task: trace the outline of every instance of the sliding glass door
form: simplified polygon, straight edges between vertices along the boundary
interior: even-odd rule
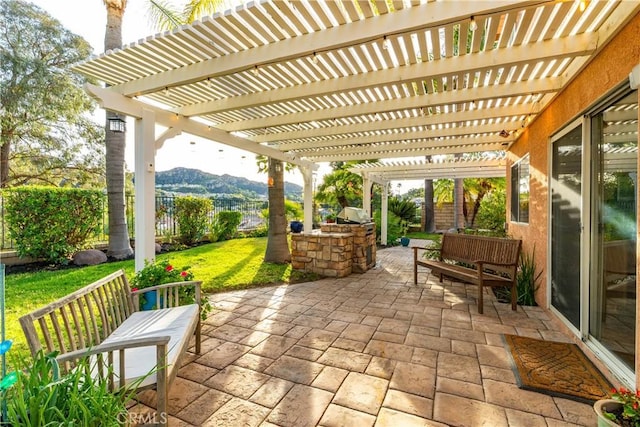
[[[637,281],[636,276],[637,254],[638,154],[638,91],[631,91],[623,86],[599,106],[552,138],[550,184],[550,304],[553,309],[599,356],[615,374],[630,385],[635,382],[635,344]]]
[[[582,127],[578,125],[553,141],[552,148],[551,202],[551,305],[576,328],[580,328],[581,300],[580,248],[581,230],[582,204]]]
[[[591,257],[593,266],[590,293],[589,336],[594,340],[629,370],[634,370],[635,348],[636,298],[637,195],[638,121],[638,92],[635,91],[615,101],[600,112],[591,116],[591,135],[593,151],[594,179],[593,199],[594,233]]]

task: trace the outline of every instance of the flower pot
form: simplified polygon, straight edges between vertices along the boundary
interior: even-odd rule
[[[157,302],[157,292],[156,290],[152,290],[145,293],[141,295],[145,298],[144,304],[141,305],[141,310],[143,311],[147,311],[156,309],[157,307],[156,300]],[[160,301],[161,306],[163,298],[161,296]]]
[[[408,246],[410,242],[410,238],[404,236],[400,238],[400,242],[402,246],[406,247]]]
[[[303,223],[300,221],[291,221],[290,224],[290,228],[292,233],[298,233],[302,232],[303,228]]]
[[[618,401],[611,399],[603,399],[595,402],[594,405],[594,410],[596,413],[598,418],[597,423],[597,427],[613,427],[619,426],[621,425],[613,421],[608,418],[603,414],[603,409],[610,413],[622,408],[622,403]]]

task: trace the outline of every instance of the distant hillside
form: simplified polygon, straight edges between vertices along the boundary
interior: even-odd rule
[[[268,190],[265,177],[265,182],[259,182],[250,180],[245,178],[228,175],[218,175],[212,174],[195,169],[185,168],[175,168],[168,171],[156,172],[156,188],[160,189],[167,192],[174,193],[222,195],[236,195],[240,194],[250,197],[255,197],[266,198]],[[285,182],[285,194],[288,199],[295,200],[301,200],[302,196],[302,187],[296,184]]]

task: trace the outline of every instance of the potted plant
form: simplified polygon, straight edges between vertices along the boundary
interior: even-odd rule
[[[618,426],[629,427],[634,427],[640,425],[640,391],[633,392],[624,388],[614,389],[610,399],[606,399],[598,400],[594,405],[594,409],[598,417],[598,427]]]
[[[171,264],[169,260],[161,260],[152,262],[145,262],[145,267],[136,273],[132,280],[132,291],[136,291],[155,286],[170,283],[192,281],[194,276],[189,267],[176,268]],[[157,293],[154,289],[140,295],[140,310],[151,310],[156,308],[157,298]],[[179,290],[180,301],[185,304],[189,304],[195,302],[195,292],[194,287],[185,287]],[[201,305],[201,311],[202,319],[204,320],[212,308],[207,298],[202,298]]]
[[[400,242],[402,246],[406,247],[408,246],[410,242],[410,238],[406,236],[408,229],[408,225],[407,221],[402,220],[404,221],[401,221],[402,236],[400,238]]]
[[[294,220],[290,222],[290,228],[292,233],[299,233],[303,231],[303,224],[301,221],[297,220]]]
[[[331,213],[325,217],[325,222],[328,223],[335,223],[336,221],[336,215]]]

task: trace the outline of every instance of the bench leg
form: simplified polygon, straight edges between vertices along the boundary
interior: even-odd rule
[[[156,367],[157,384],[156,389],[157,404],[156,411],[156,420],[158,425],[163,426],[168,426],[168,384],[166,360],[167,345],[159,345],[157,348],[157,358],[159,366]]]
[[[439,275],[439,282],[442,283],[443,281],[443,275],[441,272]]]
[[[478,286],[478,312],[479,314],[483,314],[483,287],[481,282]]]
[[[517,289],[517,285],[514,283],[511,288],[511,302],[512,310],[515,311],[517,310],[517,302],[518,296]]]
[[[195,346],[196,354],[201,354],[201,329],[202,323],[200,318],[199,317],[196,329],[196,342]]]

